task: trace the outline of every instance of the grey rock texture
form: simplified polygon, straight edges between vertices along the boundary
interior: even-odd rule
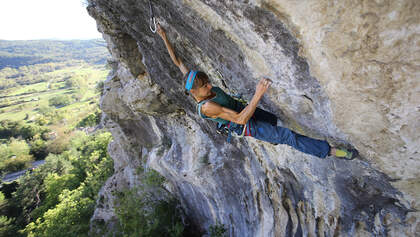
[[[113,57],[112,70],[105,84],[101,107],[105,115],[104,123],[114,136],[109,150],[115,162],[115,173],[102,189],[100,195],[107,202],[98,206],[92,220],[104,220],[111,229],[116,217],[113,211],[113,191],[136,186],[141,182],[134,172],[143,161],[167,178],[167,187],[180,201],[185,212],[200,235],[217,222],[225,224],[230,236],[418,236],[420,232],[420,177],[419,173],[420,95],[420,4],[416,0],[396,1],[337,1],[245,0],[239,1],[193,0],[152,1],[155,13],[179,56],[188,67],[207,72],[213,84],[227,91],[251,99],[260,76],[270,77],[274,82],[259,106],[276,114],[288,128],[312,137],[327,139],[330,143],[352,145],[361,152],[362,158],[350,162],[333,158],[319,159],[296,151],[284,145],[273,145],[247,138],[227,143],[225,137],[215,132],[215,124],[197,117],[194,100],[184,94],[182,74],[172,62],[161,39],[149,30],[149,6],[147,0],[89,0],[88,12],[95,19]]]

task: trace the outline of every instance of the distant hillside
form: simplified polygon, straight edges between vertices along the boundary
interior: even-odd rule
[[[106,42],[102,39],[96,39],[92,40],[73,40],[69,41],[49,40],[14,41],[0,40],[0,70],[6,67],[17,68],[24,66],[54,62],[64,62],[70,60],[83,60],[90,64],[105,64],[109,54],[106,48]]]

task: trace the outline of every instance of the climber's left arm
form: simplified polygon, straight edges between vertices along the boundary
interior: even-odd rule
[[[180,69],[183,74],[183,75],[187,74],[189,70],[179,58],[177,58],[173,48],[166,36],[166,34],[162,27],[161,28],[160,24],[157,24],[157,31],[163,40],[168,51],[172,60],[176,66]]]

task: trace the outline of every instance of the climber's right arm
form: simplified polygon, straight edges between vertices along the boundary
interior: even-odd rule
[[[161,24],[157,24],[157,31],[160,36],[163,40],[169,53],[172,60],[176,66],[180,69],[183,74],[183,75],[187,74],[189,70],[187,68],[180,59],[176,57],[174,50],[172,46],[166,36],[166,34],[164,30],[160,25]]]
[[[201,108],[202,110],[201,112],[205,115],[212,118],[221,118],[238,124],[245,125],[255,112],[257,106],[259,101],[260,101],[272,82],[270,79],[264,78],[258,82],[255,93],[249,104],[239,113],[235,111],[225,107],[223,107],[218,104],[211,101],[206,102]]]

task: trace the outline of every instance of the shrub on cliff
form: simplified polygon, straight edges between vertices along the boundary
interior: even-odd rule
[[[141,166],[137,171],[142,184],[136,188],[126,189],[121,192],[114,193],[117,198],[115,201],[115,212],[118,218],[118,234],[125,236],[169,236],[174,237],[183,236],[184,230],[184,226],[181,217],[181,209],[179,208],[178,201],[163,189],[164,177],[154,170],[145,171]]]
[[[156,200],[151,193],[141,191],[137,189],[133,189],[129,190],[126,190],[117,194],[118,198],[117,206],[115,210],[119,221],[118,231],[124,236],[170,236],[175,237],[182,236],[184,231],[184,227],[181,219],[180,212],[177,206],[177,202],[175,199],[163,200]]]
[[[217,223],[215,224],[217,225],[213,225],[209,227],[209,233],[210,237],[223,237],[227,236],[226,230],[227,232],[227,230],[223,224]]]

